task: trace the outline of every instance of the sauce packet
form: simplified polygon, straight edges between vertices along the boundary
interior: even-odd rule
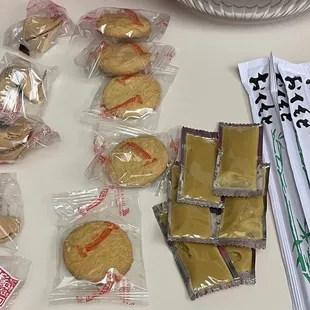
[[[246,197],[226,197],[226,206],[223,211],[218,236],[218,241],[220,245],[229,245],[242,246],[252,248],[266,248],[266,221],[267,199],[269,172],[270,165],[265,164],[263,167],[263,174],[264,180],[263,185],[264,191],[262,196]]]
[[[273,101],[270,89],[270,62],[269,58],[262,58],[239,64],[239,71],[242,83],[249,97],[250,105],[254,122],[258,122],[264,124],[264,150],[263,154],[265,162],[271,162],[269,194],[283,262],[285,268],[293,305],[293,309],[304,310],[308,310],[310,301],[310,272],[308,259],[310,251],[310,247],[307,238],[309,229],[302,206],[307,207],[308,201],[301,200],[295,183],[287,147],[285,135],[282,128],[280,117]]]
[[[256,283],[255,272],[256,254],[256,250],[254,249],[247,248],[243,247],[231,246],[226,246],[224,247],[236,270],[239,274],[241,280],[241,284],[246,285],[253,285]]]
[[[191,243],[175,242],[167,241],[168,247],[172,252],[177,265],[187,289],[189,296],[192,300],[216,291],[240,285],[240,278],[229,257],[225,249],[214,245]],[[168,206],[166,202],[153,207],[154,214],[165,238],[167,240],[167,218]]]
[[[262,161],[263,129],[262,125],[258,124],[241,124],[219,123],[219,142],[217,159],[213,187],[214,194],[221,196],[242,196],[247,197],[254,196],[258,196],[262,194],[262,169],[261,165]]]
[[[187,203],[202,206],[217,208],[223,208],[224,204],[224,199],[215,195],[212,190],[213,181],[217,155],[218,151],[218,136],[216,132],[210,132],[183,127],[181,134],[181,172],[178,193],[178,202],[183,203]]]
[[[177,192],[180,173],[181,168],[177,165],[174,165],[169,173],[168,194],[169,199],[168,218],[168,239],[172,241],[181,241],[203,243],[215,243],[216,241],[215,237],[217,224],[216,222],[218,217],[211,209],[193,205],[180,203],[177,202]]]

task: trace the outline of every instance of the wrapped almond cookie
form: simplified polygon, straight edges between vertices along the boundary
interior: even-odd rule
[[[54,143],[60,141],[59,134],[53,131],[38,118],[28,116],[26,117],[20,117],[14,120],[0,119],[0,164],[13,163],[24,157],[29,150],[49,146]]]
[[[178,202],[193,204],[200,206],[204,206],[216,208],[223,208],[225,199],[215,195],[212,190],[213,185],[214,173],[216,165],[216,161],[218,150],[218,134],[215,132],[210,132],[183,127],[181,134],[181,172],[178,193]]]
[[[248,285],[253,285],[256,283],[255,272],[256,254],[256,250],[254,249],[242,247],[230,246],[226,246],[224,247],[231,261],[239,275],[241,280],[241,284]]]
[[[189,296],[192,300],[213,292],[239,285],[240,283],[240,278],[224,248],[218,247],[214,245],[182,242],[174,242],[168,241],[168,245],[173,255],[187,289]],[[164,203],[153,207],[153,211],[164,236],[167,240],[167,204]]]
[[[28,115],[39,116],[43,115],[49,98],[52,85],[58,73],[57,67],[47,67],[36,63],[32,63],[15,55],[6,52],[0,63],[0,119],[8,118],[9,119],[15,119],[18,117]]]
[[[269,176],[269,171],[270,167],[269,164],[263,164],[263,186],[264,190],[262,196],[246,197],[226,197],[225,203],[226,205],[223,211],[218,236],[218,241],[220,245],[228,245],[243,246],[251,248],[266,249],[266,221],[267,199]]]
[[[96,196],[85,190],[67,193],[62,193],[54,196],[55,209],[59,217],[59,227],[58,242],[59,252],[58,271],[53,289],[49,298],[51,304],[58,303],[88,303],[92,301],[109,302],[132,305],[148,303],[148,294],[142,257],[141,244],[141,218],[138,200],[138,192],[132,192],[130,200],[120,202],[127,209],[126,213],[120,212],[119,206],[112,204],[108,205],[102,192]],[[88,210],[82,218],[71,218],[72,210]]]
[[[179,137],[179,128],[172,129],[168,132],[159,134],[153,134],[149,132],[132,127],[120,126],[116,126],[112,123],[105,122],[98,124],[96,141],[98,153],[86,171],[86,176],[90,179],[101,179],[105,187],[112,184],[117,186],[129,188],[136,187],[144,187],[152,184],[156,185],[157,193],[163,193],[165,188],[167,188],[166,181],[169,170],[176,159],[177,154],[172,144],[175,139]]]
[[[71,35],[73,33],[75,26],[72,21],[68,16],[66,9],[49,0],[30,0],[30,1],[27,7],[27,18],[24,20],[12,26],[5,32],[4,39],[4,45],[8,46],[20,51],[28,56],[35,57],[44,53],[56,44],[59,37]]]
[[[25,284],[26,281],[31,268],[31,261],[23,257],[13,256],[0,256],[0,282],[1,292],[0,305],[0,309],[9,309],[14,303],[17,298],[19,293]]]
[[[16,240],[22,229],[24,221],[23,209],[23,205],[20,188],[15,173],[0,173],[0,240],[0,247],[2,247],[8,251],[11,254],[18,250],[17,240]]]
[[[217,160],[214,177],[213,190],[214,194],[221,196],[242,196],[246,197],[262,195],[262,169],[261,165],[262,161],[263,129],[262,125],[258,124],[241,124],[219,123],[219,140]]]
[[[168,14],[149,11],[146,10],[108,7],[103,7],[91,11],[81,17],[74,33],[75,36],[80,36],[93,39],[94,38],[98,38],[100,39],[104,37],[110,38],[114,40],[137,40],[148,41],[159,40],[165,32],[169,22],[170,18]]]
[[[159,43],[144,42],[144,43],[129,42],[121,43],[114,43],[110,40],[104,39],[106,40],[94,40],[85,48],[82,51],[74,60],[76,64],[84,69],[85,75],[89,78],[99,75],[118,76],[136,74],[142,72],[151,72],[157,69],[164,68],[175,55],[175,50],[172,46]]]
[[[181,241],[203,243],[207,243],[209,244],[216,243],[216,230],[218,217],[216,213],[212,212],[210,208],[205,208],[198,206],[177,202],[177,195],[180,172],[181,168],[177,165],[173,165],[169,174],[168,189],[169,204],[168,213],[168,239],[172,241]]]
[[[141,73],[105,79],[96,94],[89,108],[83,111],[81,117],[81,121],[88,124],[95,124],[99,121],[111,120],[116,124],[123,123],[129,126],[134,126],[145,129],[154,131],[157,127],[160,111],[161,103],[173,82],[178,71],[178,67],[168,66],[151,73]]]

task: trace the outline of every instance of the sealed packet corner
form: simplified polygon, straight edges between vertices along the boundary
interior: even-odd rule
[[[218,247],[214,245],[180,242],[175,242],[167,241],[167,217],[168,207],[167,202],[153,207],[153,211],[164,236],[167,242],[168,246],[174,257],[176,263],[188,292],[190,299],[193,300],[210,293],[224,289],[240,285],[240,278],[224,248]]]
[[[95,139],[95,147],[98,152],[91,164],[87,168],[85,174],[88,179],[101,179],[104,186],[114,185],[126,188],[135,188],[155,185],[157,194],[163,194],[166,189],[167,174],[177,157],[177,150],[170,146],[179,136],[180,131],[178,127],[170,129],[168,132],[154,134],[147,131],[131,127],[120,125],[116,126],[112,123],[106,122],[98,123],[97,136]]]
[[[68,15],[66,9],[49,0],[30,0],[27,7],[27,15],[26,19],[11,26],[5,31],[3,44],[31,57],[37,57],[45,53],[57,43],[59,37],[67,36],[73,33],[75,26],[74,24]]]
[[[1,286],[1,290],[0,309],[10,309],[13,305],[23,287],[26,283],[32,264],[31,261],[23,257],[15,256],[0,256],[0,270]]]
[[[123,200],[123,204],[127,211],[121,213],[119,204],[115,198],[109,199],[107,194],[96,189],[91,189],[58,194],[54,195],[55,209],[59,217],[57,245],[58,249],[58,271],[54,283],[54,287],[49,298],[50,304],[66,303],[73,304],[107,302],[131,305],[140,304],[144,305],[148,303],[148,293],[146,285],[145,273],[142,256],[141,231],[141,217],[138,196],[138,192],[133,192]],[[82,209],[82,217],[80,214]]]
[[[58,74],[58,68],[43,66],[37,63],[33,63],[20,57],[10,53],[5,53],[0,63],[0,118],[8,118],[13,119],[22,116],[28,115],[41,116],[44,114],[50,95],[53,83]]]
[[[177,193],[180,173],[181,167],[175,163],[172,167],[169,173],[168,190],[168,221],[167,232],[168,240],[172,241],[193,242],[211,244],[216,244],[217,242],[216,235],[219,217],[218,214],[211,209],[185,203],[179,203],[177,200]]]
[[[22,230],[24,223],[24,219],[23,204],[21,192],[17,178],[16,173],[0,173],[0,248],[3,248],[11,254],[14,254],[18,249],[18,237]]]
[[[105,39],[103,40],[94,40],[83,49],[80,54],[75,57],[74,61],[76,65],[84,69],[84,72],[87,78],[91,78],[99,75],[110,76],[117,76],[130,75],[140,73],[152,72],[166,67],[167,65],[175,55],[175,49],[173,46],[160,43],[146,42],[137,43],[135,42],[126,42],[116,43],[109,39]]]
[[[260,124],[238,124],[219,122],[219,139],[218,152],[214,176],[213,189],[214,194],[227,197],[238,196],[244,197],[257,196],[262,195],[262,158],[263,136],[263,126]]]
[[[89,108],[83,111],[81,115],[81,122],[89,124],[94,124],[98,122],[111,121],[116,124],[121,124],[138,127],[150,131],[155,131],[157,127],[161,106],[164,102],[164,98],[172,85],[179,68],[169,65],[159,68],[152,72],[139,73],[131,75],[112,77],[104,79],[100,87],[94,97]]]
[[[260,249],[265,249],[266,247],[267,234],[266,225],[267,200],[268,190],[270,164],[262,164],[263,170],[263,192],[261,196],[245,197],[227,197],[225,201],[226,206],[221,215],[220,223],[218,231],[218,245],[225,246],[229,245]]]
[[[154,12],[140,9],[117,8],[113,7],[101,7],[91,11],[82,16],[79,20],[73,36],[74,40],[79,36],[91,39],[99,39],[105,37],[112,39],[115,41],[124,41],[128,40],[133,41],[152,41],[159,40],[165,32],[170,20],[170,16],[165,13]]]
[[[183,203],[192,204],[205,207],[220,208],[224,208],[224,198],[214,195],[212,189],[218,149],[218,136],[217,132],[211,132],[184,127],[183,126],[181,133],[181,169],[180,180],[178,188],[178,194],[177,198],[178,202]]]

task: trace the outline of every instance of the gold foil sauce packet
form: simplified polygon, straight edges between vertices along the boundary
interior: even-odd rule
[[[238,239],[238,242],[243,239],[246,244],[246,239],[263,240],[266,238],[265,233],[265,227],[266,203],[266,198],[268,186],[269,172],[269,166],[263,167],[264,192],[264,196],[246,197],[226,197],[225,202],[225,208],[223,212],[219,232],[219,239],[225,239],[230,243],[228,239]],[[224,245],[225,241],[220,242],[220,244]]]
[[[216,285],[228,283],[233,281],[233,278],[229,269],[226,264],[217,247],[213,245],[202,244],[188,243],[179,243],[175,243],[176,248],[176,252],[186,269],[193,288],[195,290],[207,288],[211,288]]]
[[[211,213],[209,208],[200,207],[187,204],[177,203],[177,197],[178,185],[180,173],[180,167],[175,165],[172,169],[171,176],[171,209],[170,236],[182,238],[183,237],[198,239],[207,239],[212,237],[212,230]]]
[[[212,188],[218,148],[217,140],[201,136],[190,134],[186,134],[185,156],[183,190],[182,196],[190,199],[201,200],[207,202],[207,205],[215,207],[214,204],[221,204],[221,198],[213,194]]]
[[[261,195],[261,186],[259,179],[258,171],[259,169],[258,164],[260,160],[262,144],[262,129],[261,125],[248,125],[220,124],[220,133],[219,153],[217,161],[216,175],[214,185],[214,192],[219,195],[230,196],[240,196]]]

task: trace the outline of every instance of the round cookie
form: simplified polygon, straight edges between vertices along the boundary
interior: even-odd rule
[[[140,15],[138,15],[132,11],[128,11],[128,13],[106,14],[97,20],[96,25],[96,29],[106,36],[108,37],[120,39],[137,38],[148,38],[151,32],[151,24],[147,19]]]
[[[111,80],[106,86],[103,91],[102,100],[102,105],[106,108],[108,113],[114,116],[125,119],[130,118],[140,118],[152,112],[160,102],[161,98],[161,88],[159,83],[155,79],[148,75],[143,74],[133,75],[134,76],[117,77]]]
[[[147,49],[136,43],[120,43],[108,46],[102,51],[100,57],[99,66],[104,72],[108,72],[114,75],[125,75],[134,74],[142,71],[148,68],[151,62],[151,55]]]
[[[167,149],[161,141],[152,136],[139,136],[139,137],[127,139],[117,145],[111,152],[106,165],[106,172],[109,177],[120,186],[144,186],[151,183],[164,173],[168,164],[168,153]]]
[[[121,275],[125,275],[131,267],[133,260],[133,252],[131,243],[126,233],[117,225],[111,222],[105,221],[90,221],[72,230],[64,241],[63,248],[63,257],[65,265],[75,278],[79,280],[87,280],[96,283],[102,281],[111,268],[116,269]]]

